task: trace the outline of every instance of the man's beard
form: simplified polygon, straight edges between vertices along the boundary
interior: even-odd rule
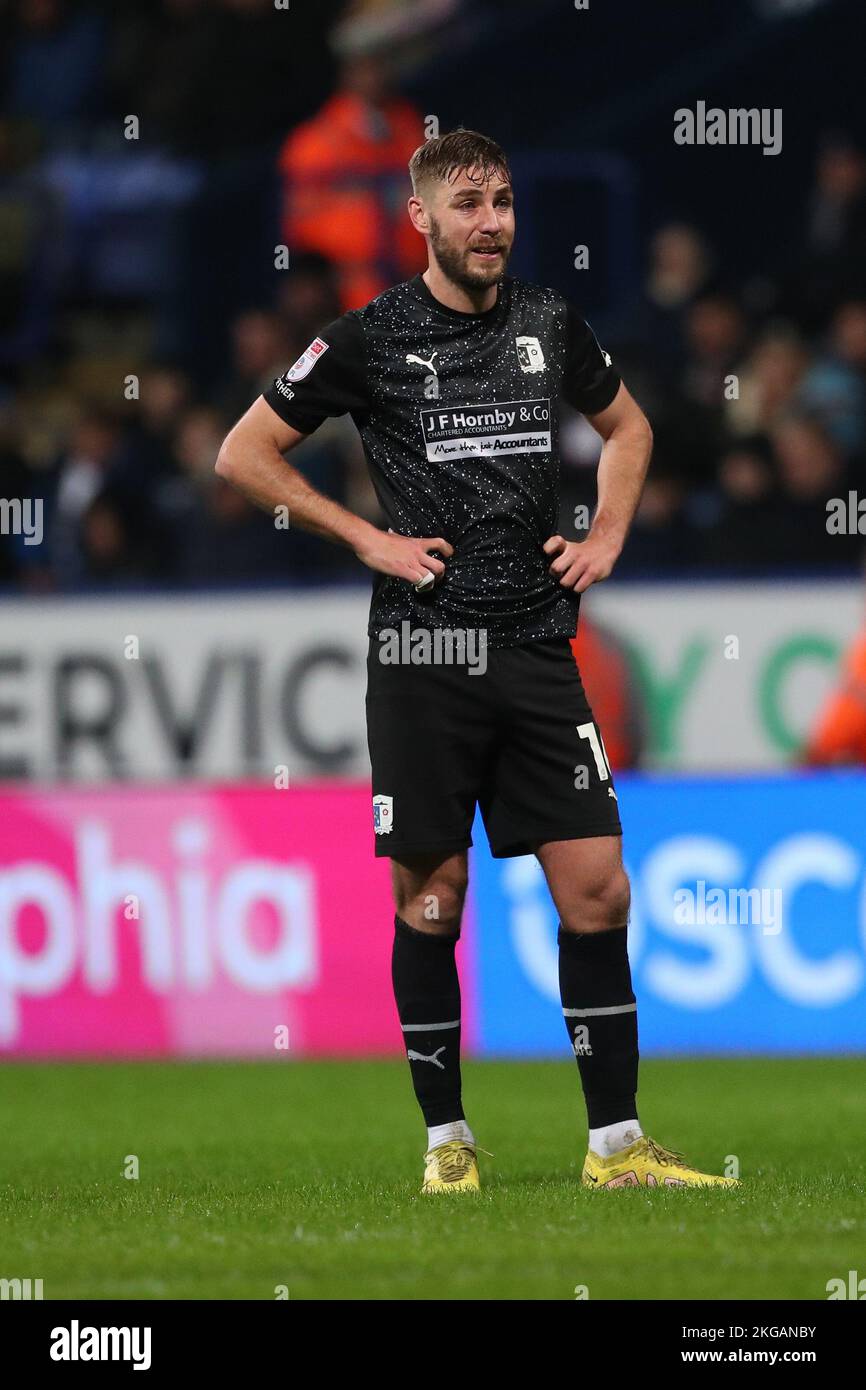
[[[476,291],[488,288],[497,283],[504,273],[507,263],[510,248],[501,241],[490,243],[478,242],[479,246],[491,244],[501,250],[502,256],[488,267],[482,264],[474,265],[467,260],[473,254],[469,248],[459,251],[447,242],[442,235],[441,228],[435,218],[431,218],[430,238],[432,251],[440,269],[451,282],[468,291]]]

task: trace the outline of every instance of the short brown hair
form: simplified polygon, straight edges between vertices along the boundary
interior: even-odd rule
[[[454,131],[431,139],[417,149],[409,161],[409,169],[414,194],[424,184],[435,180],[449,182],[457,172],[474,168],[480,172],[480,181],[486,182],[496,173],[502,174],[507,182],[511,183],[511,174],[504,151],[495,141],[479,132],[459,128]]]

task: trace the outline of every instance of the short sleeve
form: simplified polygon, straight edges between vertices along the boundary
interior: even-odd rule
[[[571,305],[566,305],[566,340],[565,363],[561,391],[563,398],[575,408],[585,415],[597,414],[611,404],[618,392],[621,381],[619,374],[612,365],[610,355],[601,349],[592,329]]]
[[[369,406],[363,325],[355,312],[349,312],[333,322],[316,337],[290,369],[276,380],[262,397],[288,425],[309,435],[327,418],[350,413],[363,413]]]

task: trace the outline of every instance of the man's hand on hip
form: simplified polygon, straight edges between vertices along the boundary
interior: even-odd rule
[[[582,594],[591,584],[604,580],[610,575],[619,556],[621,546],[609,537],[590,534],[585,541],[567,541],[559,535],[552,536],[543,546],[544,554],[554,557],[548,571],[559,581],[561,586]]]
[[[365,537],[362,545],[354,551],[358,558],[372,570],[416,584],[423,581],[431,572],[438,583],[445,575],[445,563],[430,552],[436,551],[447,559],[453,555],[453,547],[443,538],[419,538],[402,536],[390,530],[386,531],[374,530],[373,534]]]

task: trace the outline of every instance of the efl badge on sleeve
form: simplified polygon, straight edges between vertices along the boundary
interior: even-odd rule
[[[381,795],[373,796],[373,808],[374,830],[376,835],[392,833],[393,825],[393,796]]]
[[[305,378],[313,368],[323,353],[328,350],[328,344],[317,336],[285,376],[289,382],[297,382]]]

